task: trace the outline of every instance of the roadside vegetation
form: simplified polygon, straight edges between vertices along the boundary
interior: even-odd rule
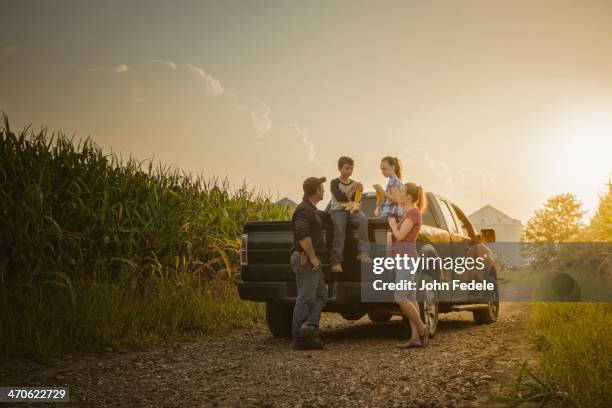
[[[500,397],[513,407],[526,402],[537,402],[542,406],[552,402],[578,407],[612,407],[612,302],[537,302],[534,306],[531,342],[540,355],[537,366],[533,367],[523,363],[514,382],[503,390]],[[590,243],[586,245],[569,244],[571,250],[558,250],[563,246],[545,245],[527,246],[527,255],[531,257],[533,268],[574,277],[580,283],[600,284],[602,290],[610,291],[612,280],[612,184],[608,183],[608,193],[601,196],[597,212],[587,225],[582,222],[583,212],[580,202],[571,194],[565,194],[550,198],[528,223],[525,233],[525,240],[530,242],[577,243]],[[583,290],[593,290],[584,285]]]
[[[51,135],[44,129],[37,133],[27,129],[15,135],[11,130],[6,115],[0,129],[0,353],[0,359],[25,358],[44,361],[72,350],[84,351],[137,346],[190,333],[208,333],[224,328],[259,323],[263,315],[260,305],[240,301],[235,290],[240,232],[245,220],[287,219],[289,211],[274,204],[268,196],[243,187],[233,190],[226,181],[185,174],[178,170],[131,158],[124,161],[115,155],[105,153],[92,140],[75,140],[58,133]]]

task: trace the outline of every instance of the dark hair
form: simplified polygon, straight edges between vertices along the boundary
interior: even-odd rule
[[[315,194],[320,185],[324,183],[327,179],[324,177],[308,177],[308,178],[304,180],[303,184],[304,198],[306,198],[310,197],[314,194]]]
[[[394,168],[395,175],[399,178],[401,179],[402,177],[402,170],[400,162],[398,158],[390,156],[386,156],[380,161],[384,161]]]
[[[427,200],[425,192],[421,186],[414,183],[407,183],[403,185],[404,192],[408,195],[410,195],[414,203],[421,213],[425,212],[427,205]]]
[[[349,165],[353,166],[354,164],[354,160],[351,158],[347,156],[341,156],[338,160],[338,167],[339,171],[343,166],[348,164]]]

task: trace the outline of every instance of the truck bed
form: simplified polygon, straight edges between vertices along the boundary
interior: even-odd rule
[[[259,221],[246,223],[244,229],[246,235],[248,263],[241,267],[241,280],[247,282],[295,282],[295,277],[291,269],[290,260],[293,236],[290,221]],[[345,248],[345,260],[343,264],[344,272],[331,274],[328,255],[322,258],[322,269],[328,282],[340,281],[351,282],[360,282],[360,264],[357,260],[357,238],[356,233],[349,225],[346,237]],[[375,219],[369,219],[369,237],[372,244],[386,245],[387,235],[387,228],[385,220]],[[328,219],[324,219],[325,241],[328,254],[332,241],[332,228]]]

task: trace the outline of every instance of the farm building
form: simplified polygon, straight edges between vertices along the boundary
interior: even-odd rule
[[[523,226],[520,220],[510,217],[501,211],[490,205],[486,205],[468,216],[469,220],[478,231],[482,229],[494,229],[496,234],[496,244],[490,246],[500,257],[504,264],[511,266],[518,266],[522,264],[523,260],[521,255],[519,242],[523,233]]]
[[[295,208],[298,205],[294,201],[287,197],[284,197],[276,202],[277,205],[291,209]]]

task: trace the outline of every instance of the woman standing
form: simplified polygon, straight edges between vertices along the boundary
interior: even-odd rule
[[[398,202],[403,210],[403,215],[399,222],[394,217],[389,217],[388,221],[393,235],[393,256],[406,254],[410,257],[417,257],[416,241],[422,222],[422,214],[425,210],[427,205],[425,193],[422,187],[412,183],[406,183],[398,193]],[[429,340],[429,327],[423,323],[420,317],[418,304],[416,298],[416,290],[407,290],[395,291],[394,296],[397,303],[405,316],[409,319],[411,328],[411,337],[408,342],[399,345],[400,348],[426,347]],[[396,269],[396,282],[412,282],[416,285],[417,270]],[[415,265],[411,261],[407,265]]]

